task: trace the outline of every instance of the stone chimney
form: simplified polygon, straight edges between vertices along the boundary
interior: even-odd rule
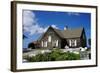
[[[66,26],[65,25],[64,30],[67,30],[68,28],[68,26]]]

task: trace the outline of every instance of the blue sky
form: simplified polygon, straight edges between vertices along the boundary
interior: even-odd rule
[[[23,34],[28,38],[24,38],[23,41],[23,48],[27,48],[28,44],[33,41],[37,40],[40,36],[40,35],[46,31],[49,26],[51,26],[55,28],[63,30],[66,25],[67,25],[69,29],[77,28],[82,27],[86,28],[85,29],[87,39],[91,37],[91,14],[89,13],[84,13],[68,12],[63,12],[47,11],[41,11],[23,10]]]

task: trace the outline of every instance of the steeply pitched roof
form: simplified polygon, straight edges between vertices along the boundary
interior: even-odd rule
[[[56,29],[50,26],[48,29],[53,29],[56,33],[57,35],[58,33],[59,37],[64,38],[74,38],[81,37],[81,36],[83,29],[84,28],[71,29],[62,30]],[[39,39],[39,40],[42,39],[42,38],[46,32],[44,33],[43,33]]]
[[[50,26],[48,29],[53,29],[56,33],[57,35],[58,33],[58,37],[59,35],[62,39],[63,38],[62,34],[63,35],[61,31],[62,30],[56,29]],[[38,40],[41,40],[43,36],[44,36],[47,31],[41,35]]]
[[[63,38],[63,34],[62,34],[61,30],[53,28],[56,33],[62,38]]]

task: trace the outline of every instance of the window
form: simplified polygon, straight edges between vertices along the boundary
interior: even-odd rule
[[[52,43],[53,48],[54,47],[58,47],[58,40],[54,40]]]
[[[77,40],[69,40],[69,46],[75,47],[76,45],[77,47]]]
[[[43,48],[43,40],[41,43],[41,44]]]
[[[47,47],[47,41],[42,41],[41,43],[42,47]]]
[[[77,46],[77,41],[75,39],[74,43],[75,41],[75,46]]]
[[[71,46],[71,40],[69,40],[69,46]]]
[[[56,40],[56,47],[58,47],[58,40]]]
[[[51,36],[48,36],[48,42],[51,42]]]
[[[44,47],[47,47],[47,41],[44,42]]]

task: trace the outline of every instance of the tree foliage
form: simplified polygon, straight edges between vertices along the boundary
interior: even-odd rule
[[[34,43],[29,43],[28,46],[28,48],[35,49],[35,47]]]
[[[91,47],[91,39],[89,37],[88,42],[88,43]]]

